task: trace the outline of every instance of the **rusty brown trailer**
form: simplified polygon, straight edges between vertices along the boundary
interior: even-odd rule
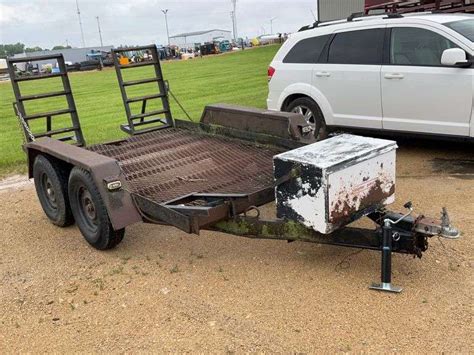
[[[112,225],[117,230],[140,221],[157,221],[170,224],[186,232],[198,234],[200,229],[227,217],[232,208],[234,213],[241,213],[251,206],[259,206],[274,200],[272,156],[289,149],[300,146],[313,139],[301,133],[307,124],[301,116],[290,113],[271,113],[264,110],[251,110],[253,115],[246,109],[228,105],[218,114],[219,105],[207,106],[200,123],[175,120],[175,127],[168,127],[107,143],[97,144],[84,148],[72,145],[47,137],[26,144],[25,149],[28,157],[29,177],[33,177],[33,164],[38,154],[45,154],[61,161],[66,170],[78,166],[90,172],[107,207],[107,211]],[[197,200],[219,200],[224,203],[210,207],[197,206]],[[267,129],[265,134],[265,126],[255,129],[255,115],[264,115]],[[108,185],[114,182],[120,183],[120,189],[109,189]],[[238,122],[247,130],[237,130],[234,122]],[[234,119],[224,119],[229,113]],[[232,123],[226,126],[225,122]]]
[[[394,197],[395,157],[394,142],[345,135],[331,138],[331,142],[316,143],[312,128],[302,115],[221,104],[206,106],[199,123],[173,119],[169,110],[168,93],[154,46],[125,49],[152,51],[151,61],[124,66],[115,61],[117,75],[129,123],[121,128],[132,136],[120,140],[85,146],[62,55],[50,57],[58,61],[60,73],[21,77],[16,76],[13,60],[8,62],[16,100],[16,113],[26,137],[24,148],[27,154],[29,177],[34,177],[38,196],[45,212],[53,223],[63,227],[74,222],[71,213],[85,238],[91,245],[100,250],[113,248],[123,239],[125,226],[138,222],[172,225],[188,233],[198,234],[203,229],[215,230],[244,237],[302,241],[377,250],[382,252],[381,282],[375,289],[396,292],[401,290],[391,285],[391,252],[421,255],[427,248],[428,237],[436,235],[456,237],[459,232],[451,226],[445,209],[441,221],[422,216],[411,218],[411,204],[406,205],[410,212],[403,214],[386,211],[383,206]],[[45,112],[40,116],[46,118],[46,132],[32,132],[27,120],[35,118],[28,115],[21,103],[24,98],[16,81],[42,79],[61,75],[68,101],[72,127],[53,131],[52,120],[58,112]],[[121,70],[153,65],[155,77],[127,82],[122,80]],[[138,98],[129,98],[124,87],[157,81],[157,92]],[[260,219],[258,207],[276,199],[278,218],[271,220]],[[376,223],[373,229],[349,227],[348,223],[366,215]],[[152,99],[162,99],[163,109],[146,113],[146,102]],[[128,102],[142,101],[142,114],[132,115]],[[374,184],[384,192],[374,195]],[[348,207],[340,203],[341,199],[350,199]],[[376,177],[381,174],[388,178],[383,183]],[[73,137],[63,135],[74,131]],[[51,208],[57,213],[51,218]],[[34,98],[50,97],[44,94]],[[389,159],[381,162],[382,155]]]

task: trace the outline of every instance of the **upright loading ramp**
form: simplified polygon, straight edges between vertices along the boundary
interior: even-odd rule
[[[114,64],[127,118],[128,124],[121,125],[122,130],[131,135],[153,131],[159,128],[172,127],[173,123],[168,97],[167,89],[164,81],[158,53],[155,45],[147,46],[113,49]],[[122,71],[137,68],[149,67],[153,66],[153,76],[144,79],[124,81]],[[129,97],[127,93],[127,88],[138,85],[148,84],[150,83],[157,83],[156,90],[147,95],[133,97]],[[121,64],[119,58],[129,52],[145,52],[149,55],[140,62],[125,64]],[[146,111],[147,103],[151,100],[161,100],[162,108],[158,110]],[[138,113],[134,113],[130,104],[137,102],[141,102],[141,111]]]
[[[62,54],[8,59],[8,69],[15,98],[15,112],[20,121],[27,142],[31,142],[38,138],[45,137],[53,137],[62,141],[69,141],[78,146],[85,146],[85,141],[83,136],[77,111],[64,59]],[[34,80],[47,80],[45,79],[60,78],[63,89],[59,91],[42,93],[30,95],[23,95],[20,87],[20,83]],[[63,109],[30,114],[26,113],[25,104],[26,101],[46,99],[65,95],[68,107]],[[49,60],[56,61],[59,70],[55,72],[47,73],[17,75],[16,70],[16,64],[20,63]],[[71,126],[58,128],[54,128],[53,118],[69,113],[71,120]],[[44,131],[34,132],[31,128],[29,122],[40,118],[46,119]]]

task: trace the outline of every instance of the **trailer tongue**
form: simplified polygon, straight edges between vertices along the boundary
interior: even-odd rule
[[[382,254],[381,282],[371,288],[398,293],[401,289],[391,285],[391,252],[421,256],[428,246],[428,239],[433,236],[456,238],[459,233],[451,225],[445,208],[440,219],[412,215],[413,209],[411,203],[404,205],[409,211],[404,214],[388,211],[385,207],[395,199],[395,158],[396,142],[350,135],[336,136],[321,142],[314,142],[311,128],[299,114],[277,113],[225,105],[207,106],[199,123],[172,119],[158,61],[152,47],[139,47],[152,52],[152,60],[135,66],[154,65],[156,77],[142,80],[145,84],[156,80],[158,93],[142,96],[142,113],[134,116],[126,104],[128,123],[123,129],[132,135],[123,140],[84,147],[68,144],[52,137],[51,116],[45,113],[49,123],[39,140],[31,130],[23,106],[18,105],[17,113],[28,140],[24,147],[28,155],[29,176],[34,178],[39,199],[45,212],[53,223],[63,227],[73,222],[72,216],[87,241],[97,249],[109,249],[121,242],[126,226],[139,221],[171,225],[188,233],[198,234],[203,230],[215,230],[243,237],[311,242],[376,250]],[[276,219],[261,218],[259,207],[276,199]],[[163,101],[164,109],[149,115],[145,110],[147,101],[153,97]],[[374,228],[355,228],[348,224],[366,216],[374,222]],[[74,116],[74,130],[81,139],[68,139],[83,144],[79,123]],[[17,87],[15,91],[17,104],[23,100]],[[124,103],[134,101],[122,90]],[[119,83],[122,89],[125,83],[119,74]],[[124,68],[116,63],[117,74]]]

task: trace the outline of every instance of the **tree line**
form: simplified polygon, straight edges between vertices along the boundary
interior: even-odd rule
[[[46,48],[42,48],[37,46],[33,47],[26,47],[25,44],[18,42],[19,43],[11,44],[0,44],[0,58],[7,58],[7,57],[26,52],[32,52],[48,50],[50,50]],[[63,49],[72,48],[71,46],[67,46],[57,45],[58,46],[54,46],[51,50],[58,50]]]

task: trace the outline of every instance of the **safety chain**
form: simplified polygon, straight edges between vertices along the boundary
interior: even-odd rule
[[[19,110],[15,102],[14,106],[16,114],[17,115],[20,126],[20,128],[23,128],[24,132],[26,132],[31,141],[35,142],[35,137],[30,129],[23,116]],[[26,143],[27,143],[25,139],[24,141]]]

